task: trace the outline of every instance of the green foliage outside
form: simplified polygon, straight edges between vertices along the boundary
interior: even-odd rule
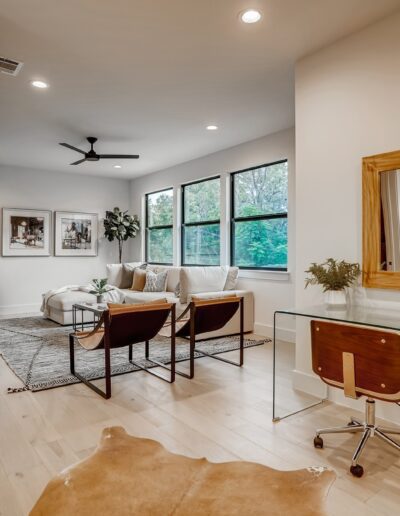
[[[244,217],[287,213],[287,199],[288,177],[287,162],[236,174],[234,178],[234,217]],[[287,268],[287,220],[284,216],[279,218],[250,221],[239,221],[235,222],[233,247],[235,264],[242,267],[258,267]],[[184,194],[185,204],[184,220],[186,224],[210,221],[220,221],[220,178],[185,186]],[[194,226],[187,225],[184,230],[185,253],[185,264],[219,265],[220,261],[220,224],[214,224]],[[168,225],[173,226],[173,197],[172,190],[148,195],[148,205],[149,227]],[[148,261],[172,264],[172,228],[165,229],[155,228],[148,231]]]

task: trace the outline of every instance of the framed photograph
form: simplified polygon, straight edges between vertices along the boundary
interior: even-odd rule
[[[22,209],[10,208],[3,208],[2,213],[2,256],[50,256],[51,241],[51,221],[52,215],[51,211],[45,210]]]
[[[98,214],[83,213],[62,212],[55,211],[55,256],[97,256]]]

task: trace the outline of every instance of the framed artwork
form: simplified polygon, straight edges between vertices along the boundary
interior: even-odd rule
[[[87,213],[61,212],[55,211],[55,256],[97,256],[98,215]]]
[[[2,256],[50,256],[51,236],[51,223],[52,215],[51,211],[45,210],[22,209],[10,208],[3,208],[2,213]]]

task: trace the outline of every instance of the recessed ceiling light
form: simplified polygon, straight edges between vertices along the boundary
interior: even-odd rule
[[[261,18],[261,13],[257,10],[253,9],[249,9],[241,13],[241,20],[245,23],[250,24],[258,22]]]
[[[43,89],[48,88],[48,84],[42,81],[36,80],[31,82],[31,85],[37,88]]]
[[[218,126],[214,125],[209,125],[205,128],[210,131],[214,131],[218,129]]]
[[[113,168],[117,169],[121,169],[123,167],[120,165],[114,165]]]

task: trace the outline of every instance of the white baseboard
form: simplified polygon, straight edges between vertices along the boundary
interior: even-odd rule
[[[8,315],[28,313],[33,313],[40,312],[40,309],[41,305],[39,304],[20,304],[16,305],[4,305],[0,306],[0,314],[1,316]]]
[[[277,327],[277,337],[279,340],[283,340],[287,342],[295,343],[296,334],[294,329],[285,328]],[[273,337],[273,325],[269,325],[262,323],[257,323],[257,321],[254,325],[254,334],[262,336]]]
[[[327,386],[321,381],[319,377],[311,373],[306,373],[302,371],[294,370],[292,372],[292,384],[294,389],[299,390],[306,393],[319,398],[323,399],[327,397]]]

